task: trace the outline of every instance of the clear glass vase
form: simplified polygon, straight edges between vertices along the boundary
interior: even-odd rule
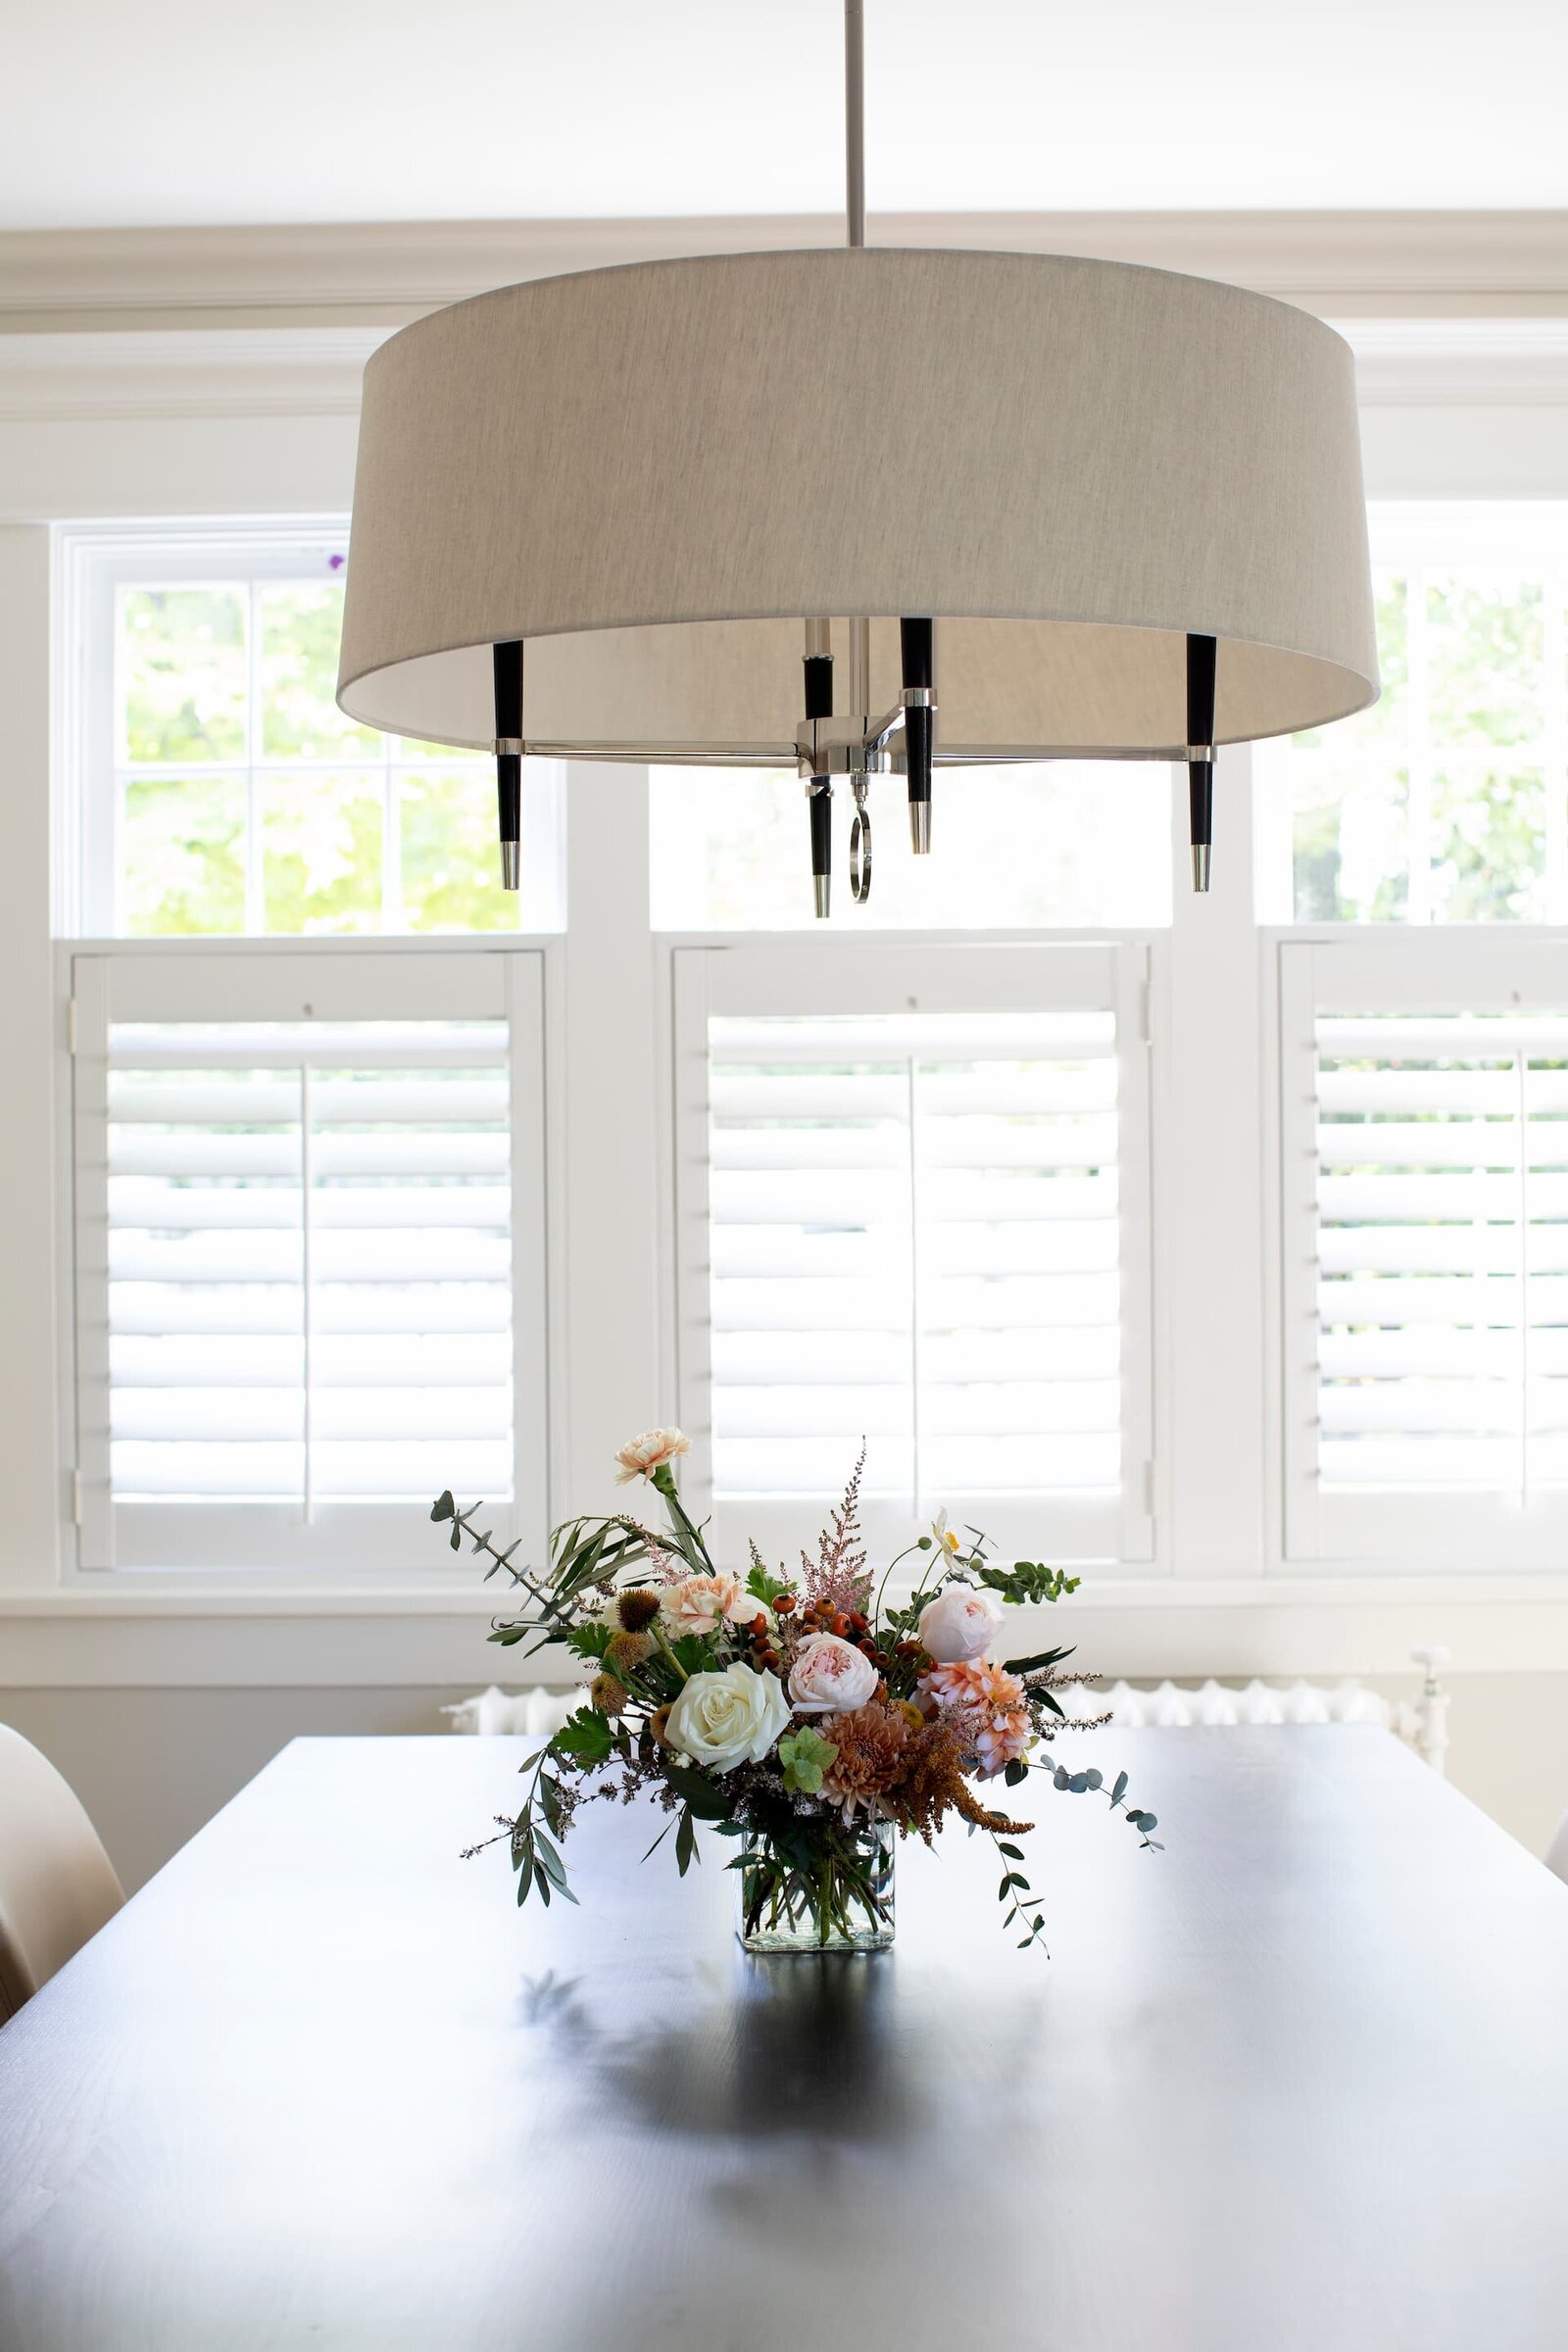
[[[765,1832],[748,1828],[740,1842],[738,1936],[753,1953],[867,1952],[886,1948],[894,1942],[896,1829],[886,1822],[848,1827],[832,1816],[818,1822],[796,1819],[791,1826],[795,1838],[803,1837],[809,1850],[810,1868],[783,1854]]]

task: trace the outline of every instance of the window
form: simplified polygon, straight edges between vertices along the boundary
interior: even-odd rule
[[[873,887],[863,908],[851,903],[848,843],[854,802],[843,779],[835,790],[833,926],[915,930],[1159,926],[1171,920],[1171,770],[1167,762],[1077,761],[1025,766],[994,765],[937,772],[934,808],[935,853],[917,860],[909,850],[904,780],[896,776],[872,779]],[[812,905],[805,788],[794,772],[657,767],[650,771],[652,920],[663,931],[819,929]]]
[[[526,763],[524,889],[514,897],[497,887],[494,764],[483,757],[383,736],[349,721],[334,704],[347,530],[344,523],[63,534],[73,669],[64,734],[74,822],[63,828],[62,929],[98,936],[364,936],[557,928],[561,921],[559,772],[551,762]]]
[[[545,1541],[541,954],[250,954],[190,947],[74,958],[79,1566],[87,1569],[286,1568],[430,1572],[429,1527],[419,1504],[449,1482],[503,1505],[532,1547]]]
[[[1302,1558],[1393,1558],[1425,1565],[1560,1566],[1568,1516],[1568,942],[1484,939],[1285,946],[1282,950],[1289,1550]]]
[[[1294,910],[1297,921],[1516,922],[1568,920],[1568,524],[1556,507],[1373,508],[1371,517],[1384,697],[1370,711],[1259,754],[1269,787],[1283,787],[1291,808]]]
[[[1148,1556],[1149,1371],[1146,951],[1138,947],[820,946],[807,963],[788,947],[680,952],[676,971],[682,1415],[723,1542],[745,1529],[785,1542],[806,1497],[822,1504],[843,1487],[857,1436],[865,1434],[871,1520],[899,1543],[943,1505],[1009,1546],[1051,1546],[1058,1556]]]

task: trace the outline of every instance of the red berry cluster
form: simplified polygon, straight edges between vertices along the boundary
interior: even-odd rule
[[[775,1644],[766,1615],[760,1608],[747,1629],[752,1650],[752,1663],[757,1671],[782,1675],[783,1660]]]
[[[889,1654],[879,1645],[872,1633],[868,1618],[861,1611],[844,1612],[831,1609],[822,1604],[808,1603],[802,1612],[801,1621],[803,1634],[828,1633],[851,1642],[885,1673],[890,1662]]]

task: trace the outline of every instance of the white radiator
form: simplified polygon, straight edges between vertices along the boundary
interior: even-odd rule
[[[1211,1680],[1193,1688],[1167,1681],[1151,1690],[1138,1690],[1123,1681],[1087,1693],[1085,1701],[1122,1727],[1364,1722],[1380,1725],[1410,1744],[1440,1775],[1445,1772],[1448,1695],[1437,1681],[1437,1669],[1446,1660],[1446,1649],[1423,1645],[1411,1653],[1426,1670],[1424,1686],[1415,1700],[1388,1700],[1351,1679],[1328,1687],[1300,1681],[1280,1689],[1255,1680],[1238,1689]]]
[[[1367,1722],[1381,1725],[1411,1745],[1441,1775],[1445,1769],[1448,1696],[1436,1678],[1448,1653],[1446,1649],[1423,1645],[1411,1654],[1426,1670],[1423,1690],[1413,1701],[1390,1701],[1351,1679],[1328,1687],[1299,1681],[1280,1690],[1255,1680],[1238,1690],[1211,1680],[1193,1688],[1166,1681],[1152,1690],[1139,1690],[1122,1681],[1085,1695],[1095,1712],[1109,1712],[1115,1725],[1127,1727],[1338,1722]],[[513,1695],[492,1686],[483,1692],[443,1708],[455,1732],[490,1736],[510,1734],[548,1738],[584,1699],[583,1687],[564,1691],[537,1686]]]

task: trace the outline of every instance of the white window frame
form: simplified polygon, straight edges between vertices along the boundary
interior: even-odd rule
[[[56,526],[53,765],[53,894],[56,937],[112,938],[122,933],[118,903],[120,773],[117,598],[124,587],[234,585],[253,591],[255,583],[298,580],[349,546],[349,516],[331,514]],[[564,906],[563,763],[530,760],[523,766],[524,887],[519,918],[527,932],[411,934],[403,925],[394,795],[400,773],[469,772],[475,763],[471,751],[405,757],[396,737],[386,736],[378,753],[348,752],[315,761],[268,761],[255,733],[260,708],[260,643],[251,613],[248,742],[239,760],[193,765],[193,776],[315,765],[323,774],[380,777],[383,802],[383,916],[376,938],[499,939],[507,944],[559,927]],[[261,853],[253,794],[248,827],[247,924],[236,937],[269,937],[262,928]],[[165,763],[145,762],[148,774],[167,773]]]
[[[151,1558],[117,1564],[107,1447],[106,1165],[92,1148],[105,1109],[106,1045],[109,1019],[289,1019],[506,1018],[510,1028],[514,1429],[514,1500],[500,1506],[530,1559],[547,1557],[551,1505],[551,1244],[547,1200],[547,991],[552,943],[491,939],[405,941],[383,950],[359,942],[141,941],[57,951],[71,1080],[60,1092],[60,1167],[71,1174],[71,1212],[62,1221],[61,1425],[68,1513],[65,1581],[93,1589],[180,1585],[397,1590],[400,1585],[471,1587],[472,1561],[447,1549],[417,1504],[317,1504],[309,1530],[292,1504],[180,1505],[180,1531]],[[408,1553],[404,1566],[388,1565],[385,1548],[396,1543]]]
[[[1278,959],[1280,1425],[1284,1565],[1294,1571],[1394,1570],[1434,1573],[1562,1570],[1568,1551],[1568,1488],[1544,1489],[1522,1501],[1500,1492],[1322,1489],[1317,1477],[1316,1018],[1321,1013],[1553,1010],[1568,1006],[1568,933],[1535,925],[1448,926],[1419,930],[1379,924],[1275,935],[1271,943]]]
[[[1116,1024],[1121,1256],[1122,1479],[1118,1500],[1081,1500],[1061,1495],[946,1498],[956,1523],[980,1523],[1008,1555],[1141,1564],[1153,1558],[1152,1226],[1148,941],[1130,938],[1048,942],[948,941],[886,933],[861,941],[779,938],[672,947],[674,1240],[671,1296],[678,1417],[694,1445],[686,1484],[697,1510],[711,1515],[718,1556],[744,1564],[748,1538],[781,1558],[811,1538],[809,1499],[713,1501],[711,1483],[708,1147],[709,1020],[714,1016],[987,1012],[1081,1005],[1114,1009]],[[882,1558],[924,1532],[907,1508],[880,1495],[867,1501],[861,1516],[869,1541]]]

